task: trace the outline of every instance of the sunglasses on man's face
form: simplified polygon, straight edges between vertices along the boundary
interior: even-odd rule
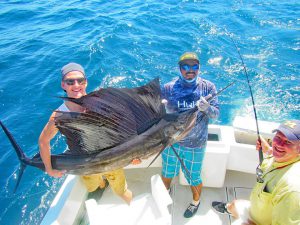
[[[76,82],[80,85],[82,85],[86,83],[86,79],[84,78],[79,78],[75,79],[66,79],[62,81],[68,85],[74,85],[76,81],[78,81]]]
[[[198,70],[199,68],[199,64],[195,64],[191,66],[192,65],[185,64],[183,65],[181,65],[180,68],[185,71],[190,71],[192,69],[194,71]]]

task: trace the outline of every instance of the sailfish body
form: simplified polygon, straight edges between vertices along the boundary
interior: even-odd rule
[[[70,174],[85,175],[109,171],[127,166],[133,159],[138,158],[144,159],[160,152],[169,145],[173,144],[183,138],[192,128],[196,120],[198,111],[197,107],[183,112],[171,114],[166,114],[164,106],[161,102],[161,97],[159,79],[155,79],[146,85],[132,89],[126,88],[105,88],[91,93],[78,99],[66,98],[65,99],[80,105],[85,109],[84,112],[61,112],[55,119],[55,124],[63,135],[65,135],[69,149],[63,153],[51,156],[52,168],[58,170],[64,170]],[[30,165],[45,170],[44,165],[39,154],[31,158],[26,157],[23,151],[16,142],[11,134],[0,120],[0,124],[13,145],[23,166]]]

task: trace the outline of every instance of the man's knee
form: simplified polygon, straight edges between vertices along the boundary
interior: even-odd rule
[[[234,217],[242,219],[242,221],[246,221],[250,218],[249,215],[250,205],[250,201],[246,200],[238,199],[239,200],[235,200],[232,202],[227,204],[227,208],[229,212],[231,212]]]
[[[227,203],[226,207],[228,212],[231,212],[229,213],[233,214],[234,217],[237,217],[234,215],[237,215],[236,210],[236,203],[235,205],[236,201],[235,199],[234,201]]]

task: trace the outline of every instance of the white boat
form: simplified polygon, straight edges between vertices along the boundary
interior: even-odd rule
[[[171,195],[165,189],[159,175],[161,171],[161,158],[157,159],[151,167],[147,168],[152,159],[152,157],[136,166],[131,165],[125,168],[126,177],[129,189],[133,191],[134,197],[129,207],[122,199],[112,193],[111,189],[108,187],[95,198],[87,199],[88,194],[83,184],[78,176],[68,175],[60,190],[53,201],[41,224],[45,225],[54,224],[68,225],[79,224],[124,224],[128,225],[165,224],[180,225],[189,224],[231,224],[233,220],[230,216],[217,214],[211,208],[211,201],[230,201],[237,198],[248,199],[251,189],[256,182],[255,170],[259,162],[255,144],[257,139],[256,126],[254,119],[242,117],[235,117],[232,126],[209,125],[209,138],[203,165],[202,176],[204,185],[201,196],[201,203],[195,216],[189,219],[183,218],[183,213],[192,199],[191,191],[182,173],[173,181]],[[272,131],[280,125],[276,123],[259,121],[260,134],[264,137],[272,139],[273,135]]]

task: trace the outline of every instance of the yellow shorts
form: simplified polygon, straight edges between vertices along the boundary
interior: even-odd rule
[[[114,192],[118,195],[123,195],[127,189],[127,185],[125,177],[125,174],[123,169],[118,169],[116,170],[102,173],[90,175],[87,175],[81,176],[81,178],[85,185],[88,191],[88,192],[92,192],[96,190],[103,181],[103,178],[106,178],[109,183],[110,186]]]

